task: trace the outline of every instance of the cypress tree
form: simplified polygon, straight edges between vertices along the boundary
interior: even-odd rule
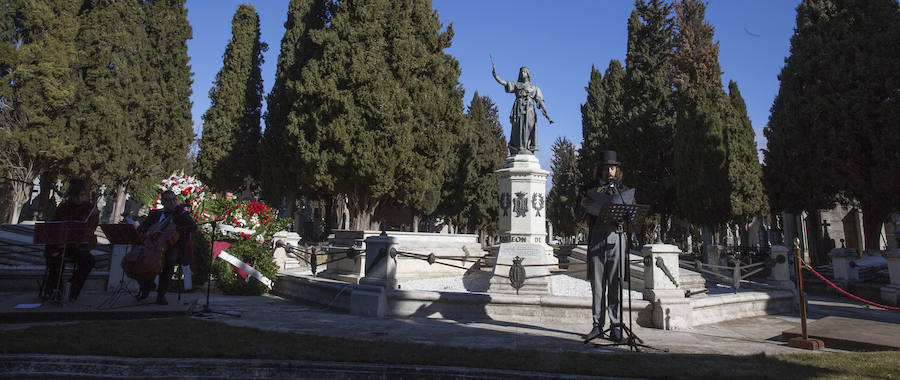
[[[730,113],[730,104],[721,84],[721,72],[718,60],[718,44],[713,42],[714,28],[705,21],[705,4],[694,0],[683,0],[676,5],[678,31],[675,41],[674,63],[678,73],[676,99],[677,112],[674,145],[674,179],[680,214],[693,223],[709,226],[720,224],[729,220],[729,200],[730,190],[726,158],[725,131]]]
[[[672,57],[673,21],[670,16],[672,7],[661,0],[638,0],[629,20],[623,102],[623,127],[610,130],[609,138],[610,148],[619,153],[625,175],[624,180],[628,185],[637,189],[637,202],[651,205],[650,212],[659,216],[647,220],[645,227],[660,217],[665,221],[675,210],[676,205],[673,178],[673,143],[675,120],[674,91]]]
[[[547,205],[547,217],[553,224],[557,233],[564,236],[576,236],[580,222],[580,210],[579,185],[580,181],[575,148],[573,143],[564,137],[559,137],[552,146],[553,156],[551,160],[552,182],[553,188],[548,196]]]
[[[599,151],[606,150],[615,150],[616,146],[610,139],[610,134],[622,133],[620,129],[624,127],[623,110],[624,83],[625,71],[618,60],[611,60],[603,76],[592,67],[591,79],[586,89],[588,96],[586,103],[582,107],[582,126],[583,142],[578,159],[581,178],[590,179],[593,174],[593,163],[598,159]]]
[[[0,75],[3,79],[2,96],[4,100],[2,126],[4,132],[0,138],[2,169],[6,177],[31,182],[39,172],[55,171],[72,156],[74,136],[66,126],[75,99],[77,79],[74,70],[76,59],[75,37],[78,29],[78,12],[80,1],[37,0],[27,2],[13,1],[5,3],[0,34]],[[22,183],[11,183],[12,190],[10,204],[12,208],[8,221],[17,222],[19,206],[25,199],[30,188]],[[44,186],[41,191],[49,195],[48,187]]]
[[[457,185],[446,180],[458,164],[458,158],[454,151],[458,150],[463,111],[462,99],[463,91],[458,81],[460,73],[458,62],[454,57],[443,52],[450,47],[454,32],[451,24],[444,29],[430,0],[391,1],[393,9],[390,13],[391,19],[387,24],[387,56],[395,79],[415,102],[412,105],[412,124],[413,148],[405,164],[399,167],[400,180],[397,184],[397,202],[413,210],[413,231],[417,231],[419,216],[431,214],[437,207],[441,199],[441,187]]]
[[[415,141],[411,133],[413,121],[413,102],[405,88],[396,80],[387,56],[390,2],[386,0],[347,0],[335,7],[329,28],[313,32],[313,41],[323,47],[322,58],[309,62],[309,71],[303,74],[308,84],[303,90],[303,98],[308,100],[304,117],[312,120],[299,143],[316,149],[303,149],[304,152],[316,152],[308,161],[317,168],[316,187],[334,193],[346,195],[351,214],[356,218],[356,229],[368,228],[373,220],[375,211],[380,205],[392,203],[396,198],[396,182],[402,179],[398,174],[399,167],[410,162]]]
[[[308,62],[321,56],[322,48],[312,40],[312,31],[323,29],[327,22],[330,2],[321,0],[291,0],[288,6],[288,13],[281,45],[273,88],[267,97],[266,128],[262,137],[266,148],[260,157],[261,166],[260,171],[265,196],[276,203],[281,201],[275,197],[285,196],[288,215],[294,216],[294,205],[301,186],[308,195],[315,195],[316,178],[321,178],[320,166],[314,163],[320,149],[308,143],[310,137],[314,137],[315,127],[307,116],[306,105],[317,100],[303,98],[303,89],[307,84],[304,78]]]
[[[791,53],[780,76],[781,86],[773,106],[768,127],[764,131],[769,140],[765,156],[765,178],[774,209],[792,211],[828,208],[837,200],[858,204],[863,211],[867,247],[878,247],[881,225],[891,211],[900,207],[899,153],[896,148],[900,142],[898,127],[896,89],[900,87],[898,50],[900,43],[897,24],[900,19],[897,1],[822,0],[802,2],[797,9],[797,25],[791,40]]]
[[[155,163],[147,163],[155,166],[157,175],[153,179],[167,174],[176,169],[183,169],[186,163],[187,154],[193,139],[190,95],[191,95],[192,75],[187,52],[187,40],[192,38],[192,29],[187,19],[185,0],[156,0],[145,2],[147,32],[150,42],[150,52],[147,59],[149,69],[145,76],[145,81],[150,89],[148,102],[144,106],[144,119],[147,126],[146,145],[153,153]]]
[[[197,165],[197,171],[201,179],[215,190],[224,191],[242,188],[247,178],[258,179],[256,158],[259,147],[262,92],[262,82],[260,68],[267,45],[260,41],[259,19],[254,7],[248,4],[240,4],[232,20],[232,36],[223,56],[223,66],[217,74],[214,86],[210,91],[211,106],[203,116],[203,128]]]
[[[762,171],[756,148],[755,135],[749,118],[747,114],[747,108],[736,83],[732,79],[729,83],[729,94],[731,113],[726,131],[728,178],[731,187],[730,196],[730,218],[744,226],[755,216],[767,214],[768,208],[768,201],[763,189],[762,180]]]
[[[113,185],[127,182],[147,175],[146,157],[149,153],[144,147],[145,142],[141,137],[145,125],[138,115],[142,115],[142,106],[146,100],[147,88],[143,81],[143,76],[147,70],[146,59],[148,40],[144,27],[143,12],[138,2],[106,0],[88,0],[80,9],[81,21],[76,40],[80,81],[77,90],[77,99],[69,124],[78,136],[72,160],[67,165],[68,172],[96,185],[102,184]]]
[[[821,95],[828,92],[826,78],[833,73],[827,64],[832,63],[823,59],[831,44],[826,20],[830,18],[834,8],[832,2],[816,2],[804,1],[797,8],[797,24],[791,40],[791,55],[785,59],[785,65],[779,75],[780,87],[772,106],[768,124],[763,130],[768,142],[764,154],[764,179],[773,210],[796,213],[831,208],[836,203],[839,190],[837,174],[831,167],[841,159],[837,152],[827,148],[830,140],[837,138],[827,116],[826,108],[831,107]]]
[[[484,235],[496,233],[498,214],[499,184],[496,179],[495,171],[501,169],[506,159],[506,140],[499,120],[497,107],[488,96],[480,96],[476,90],[473,96],[464,119],[463,130],[456,168],[456,172],[448,176],[448,185],[445,185],[441,203],[437,213],[449,216],[462,226],[479,232],[483,241]]]

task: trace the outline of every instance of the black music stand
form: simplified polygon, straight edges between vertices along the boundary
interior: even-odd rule
[[[669,350],[656,348],[645,344],[634,332],[633,328],[632,307],[630,264],[628,260],[624,227],[627,222],[632,232],[635,224],[642,224],[650,205],[621,204],[607,203],[602,206],[597,216],[597,223],[616,224],[616,233],[618,237],[619,263],[619,298],[618,313],[620,321],[611,325],[608,329],[604,330],[602,336],[609,337],[614,328],[620,328],[624,333],[624,338],[621,342],[605,343],[594,343],[594,345],[604,347],[626,345],[633,351],[640,351],[639,347],[647,348],[665,352]],[[627,274],[628,278],[628,303],[629,307],[628,326],[623,322],[624,314],[623,300],[624,296],[624,278]],[[588,343],[591,339],[584,341]]]
[[[65,260],[67,251],[71,245],[80,244],[89,244],[91,231],[86,221],[48,221],[43,223],[38,223],[34,225],[33,239],[33,244],[56,245],[62,245],[62,249],[59,257],[60,269],[55,283],[56,285],[47,298],[61,302],[65,302],[59,288],[62,283],[63,274],[65,271]],[[44,298],[45,286],[49,283],[51,273],[48,269],[39,290],[39,297]]]
[[[134,246],[143,244],[143,240],[134,225],[127,223],[120,223],[118,224],[101,224],[100,226],[105,235],[112,245],[127,245]],[[99,305],[98,309],[108,305],[112,305],[119,297],[123,292],[131,296],[136,296],[126,287],[124,279],[124,268],[120,278],[119,285],[110,297]],[[110,266],[115,265],[111,261]]]

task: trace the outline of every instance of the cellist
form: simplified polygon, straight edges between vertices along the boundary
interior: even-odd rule
[[[190,214],[177,200],[176,193],[166,189],[161,195],[162,209],[151,210],[147,217],[139,226],[138,230],[145,240],[154,238],[148,231],[155,230],[151,228],[158,223],[165,223],[174,222],[179,235],[177,242],[166,251],[163,258],[163,268],[159,275],[157,289],[152,278],[142,282],[140,286],[140,292],[137,300],[142,300],[148,297],[150,292],[156,288],[157,292],[156,304],[167,305],[166,294],[169,283],[174,271],[174,266],[179,263],[185,264],[190,262],[192,251],[191,235],[196,229],[196,224]]]

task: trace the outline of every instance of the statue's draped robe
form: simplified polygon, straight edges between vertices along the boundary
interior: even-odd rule
[[[534,106],[534,102],[543,102],[542,94],[539,88],[530,82],[506,82],[504,87],[507,93],[514,93],[516,98],[510,114],[511,131],[509,143],[510,155],[523,154],[531,154],[538,150],[536,142],[536,112]]]

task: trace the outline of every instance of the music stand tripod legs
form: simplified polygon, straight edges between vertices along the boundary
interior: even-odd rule
[[[203,306],[202,310],[198,312],[194,312],[193,314],[211,313],[231,316],[240,317],[240,314],[227,312],[215,311],[210,307],[210,290],[211,286],[214,256],[214,248],[217,225],[218,220],[215,219],[208,222],[199,224],[197,225],[210,224],[211,228],[209,251],[209,257],[207,277],[207,281],[206,302]]]

